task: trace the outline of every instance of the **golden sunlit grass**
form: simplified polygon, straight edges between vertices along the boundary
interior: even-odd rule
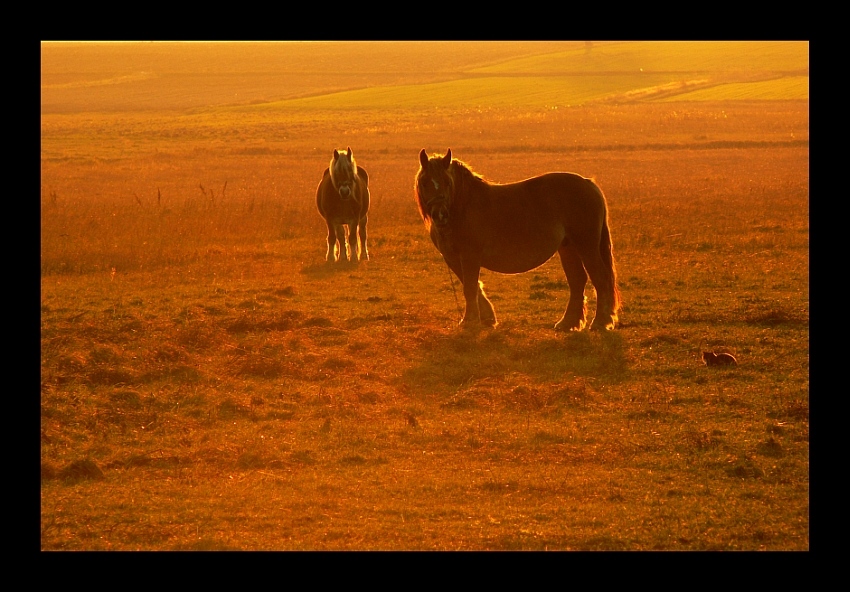
[[[710,88],[697,90],[677,95],[665,100],[690,101],[739,100],[772,100],[778,97],[793,99],[808,100],[809,94],[809,81],[808,76],[791,76],[775,80],[759,81],[740,83],[729,83]]]
[[[584,44],[562,51],[553,51],[538,55],[505,60],[493,65],[469,69],[470,72],[492,74],[520,73],[526,75],[554,73],[570,73],[581,72],[586,74],[642,72],[693,72],[712,73],[735,72],[794,72],[809,69],[808,42],[770,42],[724,41],[715,42],[661,41],[644,41],[640,42],[613,42]]]
[[[431,114],[418,110],[306,113],[209,109],[181,115],[82,113],[44,116],[42,131],[41,434],[41,542],[44,550],[295,550],[352,549],[805,550],[809,548],[808,103],[800,101],[601,105],[569,109],[462,107]],[[452,151],[489,179],[507,182],[553,170],[571,170],[594,177],[607,195],[624,304],[621,328],[609,334],[556,334],[552,328],[566,304],[567,288],[557,259],[518,277],[482,273],[501,323],[497,329],[468,335],[457,332],[459,288],[425,233],[411,196],[419,149]],[[350,145],[371,177],[370,261],[360,265],[325,265],[324,224],[315,209],[315,188],[334,148]],[[729,351],[740,361],[736,368],[708,368],[700,360],[700,350]]]
[[[405,42],[291,43],[287,42],[209,43],[51,43],[41,45],[42,113],[107,112],[111,113],[177,111],[220,105],[245,105],[368,87],[430,82],[453,79],[465,71],[517,57],[539,55],[582,45],[575,42]]]
[[[425,84],[372,88],[265,104],[254,109],[338,109],[344,112],[348,110],[422,107],[436,109],[449,103],[456,108],[482,107],[496,108],[515,105],[520,102],[529,107],[546,107],[575,105],[623,93],[637,87],[662,85],[676,79],[671,75],[646,75],[635,74],[615,77],[590,75],[551,77],[546,76],[517,78],[491,77]]]

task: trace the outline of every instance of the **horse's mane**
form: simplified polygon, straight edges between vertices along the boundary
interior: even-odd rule
[[[454,186],[453,197],[450,207],[450,216],[455,217],[463,217],[465,210],[483,206],[486,199],[484,190],[491,185],[482,175],[475,172],[464,162],[453,158],[449,168],[449,174],[453,181]]]
[[[329,166],[329,170],[332,182],[337,187],[336,174],[335,176],[336,167],[341,166],[348,166],[348,156],[351,156],[350,163],[352,176],[357,176],[358,168],[355,157],[347,150],[337,150],[339,155],[335,162],[334,157],[331,158]],[[340,164],[340,162],[344,162],[346,164]]]
[[[449,173],[453,180],[455,186],[454,191],[455,197],[462,200],[470,197],[489,184],[482,175],[473,171],[465,162],[453,158],[449,168]]]
[[[414,196],[421,217],[425,223],[427,228],[430,229],[430,217],[424,207],[423,200],[419,190],[420,180],[423,173],[421,166],[414,180]]]
[[[464,162],[458,159],[452,158],[448,172],[454,184],[452,210],[456,213],[462,211],[466,205],[475,200],[480,194],[480,190],[489,185],[482,175],[475,172]],[[420,168],[415,180],[414,191],[418,208],[421,216],[425,222],[427,227],[430,228],[430,215],[425,208],[422,197],[419,192],[419,184],[424,170]],[[433,159],[442,157],[431,157]]]

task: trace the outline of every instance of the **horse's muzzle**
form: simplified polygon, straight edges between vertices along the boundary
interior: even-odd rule
[[[352,186],[348,185],[342,185],[339,189],[339,194],[341,199],[346,200],[351,199],[353,196]]]
[[[439,227],[447,225],[449,221],[449,211],[447,205],[444,203],[437,206],[433,207],[431,211],[431,217],[435,224]]]

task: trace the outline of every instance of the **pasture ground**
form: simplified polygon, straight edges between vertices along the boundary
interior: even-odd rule
[[[42,128],[41,279],[41,546],[42,550],[807,550],[809,546],[809,185],[807,101],[726,101],[689,103],[594,104],[565,110],[464,109],[433,116],[419,112],[337,114],[337,128],[240,112],[178,116],[155,110],[144,116],[93,112],[45,115]],[[608,198],[624,307],[616,332],[557,334],[552,328],[566,306],[567,288],[557,259],[517,277],[482,273],[500,321],[498,328],[471,334],[457,331],[461,293],[419,222],[411,191],[420,148],[442,153],[447,147],[490,180],[512,181],[551,170],[571,170],[595,178]],[[334,147],[350,147],[371,178],[370,262],[326,265],[324,230],[314,204],[315,187]],[[701,349],[732,352],[740,366],[710,369],[700,362]],[[286,139],[277,134],[285,126],[300,127]],[[587,286],[589,312],[595,309],[594,290]]]

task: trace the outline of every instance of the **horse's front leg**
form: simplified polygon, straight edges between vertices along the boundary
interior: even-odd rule
[[[482,283],[479,279],[480,273],[480,264],[476,268],[474,262],[470,261],[465,265],[461,263],[461,258],[455,255],[444,256],[444,259],[451,270],[458,278],[462,284],[466,307],[464,316],[460,323],[461,328],[480,325],[495,327],[497,323],[495,312],[491,303],[484,292]],[[467,281],[463,270],[474,270]]]
[[[326,262],[336,261],[337,257],[337,243],[338,241],[335,226],[329,222],[327,224],[328,233],[327,238],[327,243]]]
[[[480,271],[480,263],[476,258],[470,257],[461,257],[461,279],[463,286],[463,292],[465,300],[465,312],[463,318],[460,323],[461,328],[467,329],[480,326],[482,322],[481,315],[481,310],[479,304],[479,295],[481,292],[479,281]]]
[[[337,251],[338,255],[335,261],[340,262],[347,261],[349,256],[349,248],[346,227],[342,224],[335,225],[335,230],[337,241]]]

